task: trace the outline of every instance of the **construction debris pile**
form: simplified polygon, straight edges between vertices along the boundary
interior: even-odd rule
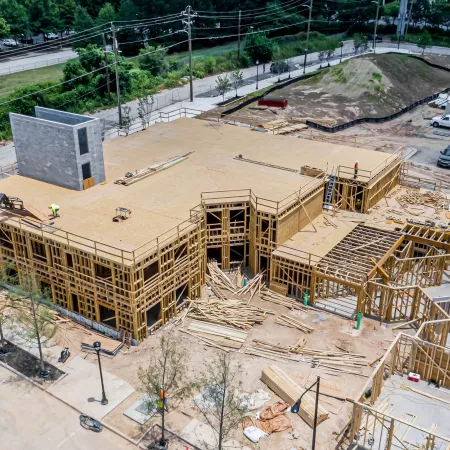
[[[261,290],[261,298],[266,301],[281,305],[291,309],[291,310],[308,311],[310,307],[303,305],[296,300],[279,294],[267,288],[263,287]]]
[[[244,329],[248,329],[255,324],[260,324],[266,319],[268,314],[274,314],[273,311],[263,309],[257,306],[247,304],[239,300],[221,300],[214,297],[206,300],[199,299],[191,302],[190,310],[187,317],[197,320],[231,326],[237,328]]]
[[[445,195],[440,192],[433,191],[421,192],[417,190],[408,189],[406,194],[400,196],[396,198],[397,202],[403,207],[407,207],[409,203],[410,204],[421,205],[428,206],[436,208],[443,205],[442,204],[446,199]]]

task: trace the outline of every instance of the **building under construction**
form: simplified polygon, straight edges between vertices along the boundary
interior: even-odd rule
[[[310,303],[327,308],[326,301],[340,302],[343,315],[353,316],[358,312],[390,321],[414,318],[418,313],[418,295],[406,288],[412,284],[431,285],[440,284],[449,246],[447,232],[430,233],[429,228],[394,224],[382,228],[359,223],[365,220],[339,220],[331,214],[337,210],[363,217],[399,183],[402,176],[402,152],[386,153],[274,135],[240,127],[184,118],[168,123],[159,123],[142,132],[103,143],[103,158],[99,156],[97,128],[84,116],[62,115],[40,108],[39,114],[46,119],[13,117],[13,128],[20,173],[0,180],[0,192],[23,201],[23,209],[1,207],[0,248],[3,261],[11,264],[21,277],[30,273],[51,290],[54,304],[118,331],[129,332],[140,341],[175,315],[185,304],[186,298],[197,298],[205,281],[207,259],[215,259],[223,270],[242,263],[255,273],[263,271],[272,290],[298,298],[309,295]],[[73,147],[59,164],[74,164],[70,174],[58,173],[64,180],[56,180],[52,171],[53,157],[46,161],[46,147],[41,145],[39,175],[34,176],[28,160],[21,156],[36,138],[19,125],[22,120],[30,121],[33,127],[47,127],[48,134],[62,126],[69,137],[57,145]],[[51,203],[59,206],[59,218],[46,215]],[[28,163],[26,172],[20,167],[23,160]],[[75,180],[68,185],[69,174]]]

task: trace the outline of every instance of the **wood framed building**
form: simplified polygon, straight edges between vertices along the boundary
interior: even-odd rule
[[[36,213],[25,216],[10,211],[0,210],[0,254],[3,261],[9,262],[22,278],[30,273],[51,290],[54,304],[117,331],[129,331],[138,341],[143,339],[176,314],[182,308],[187,297],[198,297],[205,280],[207,258],[215,258],[224,270],[243,260],[254,272],[266,270],[266,277],[277,283],[273,261],[280,258],[279,249],[312,223],[321,213],[331,171],[335,167],[338,173],[340,208],[354,210],[357,196],[363,192],[365,209],[396,184],[398,171],[402,161],[400,153],[390,154],[255,132],[244,128],[192,119],[182,119],[169,123],[160,123],[140,133],[106,142],[103,146],[106,181],[84,191],[76,191],[18,175],[0,180],[0,191],[23,200],[25,208]],[[60,217],[42,219],[51,203],[60,204]],[[117,222],[113,220],[117,207],[130,209],[130,219]],[[354,175],[346,173],[357,157],[360,169],[355,183]],[[130,181],[126,184],[114,182],[124,178]]]

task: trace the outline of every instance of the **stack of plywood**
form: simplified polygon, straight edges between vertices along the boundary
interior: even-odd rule
[[[205,322],[193,320],[187,330],[208,340],[212,341],[221,346],[236,349],[240,349],[248,336],[247,332],[242,331],[232,328]]]
[[[304,392],[306,390],[300,386],[284,372],[276,366],[270,366],[263,369],[261,379],[264,383],[284,401],[292,405],[297,401]],[[314,423],[315,402],[315,398],[309,394],[305,394],[302,399],[298,415],[310,426],[312,427]],[[317,424],[319,424],[328,418],[328,413],[319,403],[318,412]]]

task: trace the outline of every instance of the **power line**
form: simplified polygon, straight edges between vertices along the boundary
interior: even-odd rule
[[[272,5],[251,9],[243,10],[240,9],[241,12],[256,11],[261,10],[265,10],[269,8],[277,6],[281,6],[282,7],[293,3],[299,0],[289,0],[285,3],[277,3],[277,5]],[[239,11],[233,10],[235,11],[219,11],[220,14],[234,14]],[[211,13],[210,11],[198,10],[196,11],[199,13]]]

